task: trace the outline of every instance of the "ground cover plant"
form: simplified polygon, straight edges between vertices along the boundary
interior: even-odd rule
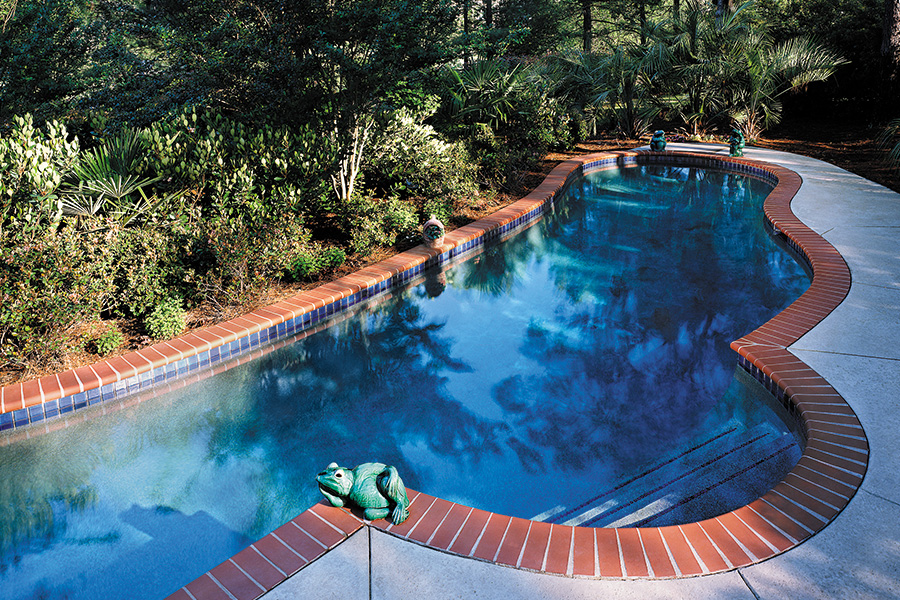
[[[867,120],[849,135],[882,142],[886,177],[893,177],[897,154],[898,15],[877,0],[758,0],[751,2],[580,0],[355,0],[241,3],[230,0],[43,0],[0,0],[0,372],[5,383],[121,352],[232,316],[419,242],[421,225],[434,214],[452,230],[533,188],[555,159],[590,148],[633,146],[652,129],[664,127],[672,139],[725,139],[734,125],[753,143],[767,144],[766,131],[776,126],[802,139],[797,114],[834,122],[865,105]],[[856,167],[876,169],[874,161],[861,161]]]

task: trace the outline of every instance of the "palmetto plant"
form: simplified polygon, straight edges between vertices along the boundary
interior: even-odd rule
[[[892,168],[900,170],[900,118],[891,120],[879,136],[878,141],[881,148],[888,149],[887,159]]]
[[[457,120],[463,122],[486,124],[495,129],[510,120],[517,111],[516,96],[528,89],[530,80],[526,67],[520,65],[506,66],[496,61],[478,61],[463,70],[448,69],[447,86],[451,99],[451,114]]]
[[[776,45],[765,28],[754,23],[752,17],[753,0],[744,2],[733,10],[717,15],[712,6],[699,0],[688,0],[685,7],[672,22],[671,47],[674,60],[668,83],[679,107],[678,111],[692,134],[696,134],[722,118],[728,117],[739,125],[748,139],[756,138],[763,129],[778,122],[781,112],[780,96],[789,91],[801,89],[809,83],[829,78],[838,66],[846,62],[836,54],[806,38],[796,38]]]
[[[117,221],[121,226],[126,226],[139,216],[152,212],[171,197],[148,196],[145,189],[161,179],[143,177],[137,172],[144,147],[140,132],[124,126],[117,135],[104,141],[100,146],[82,153],[68,183],[63,189],[63,206],[65,214],[86,219],[102,215]]]
[[[604,74],[599,67],[603,57],[597,53],[588,53],[577,50],[569,50],[548,56],[540,65],[540,74],[545,80],[549,96],[564,107],[572,115],[580,115],[587,126],[590,135],[597,135],[603,101],[602,95]]]
[[[687,126],[690,133],[695,135],[706,129],[719,117],[727,112],[728,81],[739,67],[737,59],[745,48],[750,25],[750,7],[753,2],[746,2],[732,11],[716,17],[713,6],[699,0],[688,0],[678,16],[671,21],[670,43],[673,55],[673,67],[670,73],[669,86],[676,98],[677,111]]]
[[[781,114],[780,96],[789,91],[801,89],[812,82],[824,80],[832,75],[837,67],[847,62],[835,53],[824,48],[807,38],[796,38],[774,46],[770,37],[763,32],[755,32],[746,38],[748,42],[736,67],[731,88],[733,94],[730,100],[730,115],[741,128],[748,139],[754,139],[766,128],[779,122]]]
[[[562,99],[569,107],[591,118],[602,110],[610,112],[621,134],[634,139],[645,131],[660,109],[656,91],[657,84],[672,65],[671,52],[660,23],[647,23],[644,32],[645,42],[630,41],[617,44],[604,51],[593,53],[571,51],[547,58],[548,77],[554,80],[552,94]]]
[[[645,133],[653,119],[660,112],[659,103],[655,101],[654,89],[657,82],[670,67],[672,59],[669,47],[662,41],[657,27],[653,26],[647,30],[647,41],[643,43],[620,44],[614,48],[599,61],[598,68],[602,76],[598,78],[599,84],[597,101],[605,101],[613,112],[619,131],[627,137],[636,138]]]

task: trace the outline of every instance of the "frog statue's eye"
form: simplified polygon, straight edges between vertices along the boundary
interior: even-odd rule
[[[336,471],[335,473],[335,477],[340,478],[344,475],[343,474],[342,471]]]

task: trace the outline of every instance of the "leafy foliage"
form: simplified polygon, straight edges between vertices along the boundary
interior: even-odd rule
[[[155,211],[171,197],[150,198],[144,190],[161,178],[141,178],[137,171],[144,148],[140,135],[137,131],[123,126],[119,134],[104,141],[100,146],[81,153],[79,160],[74,166],[70,181],[62,190],[64,195],[62,203],[65,213],[84,218],[96,217],[101,214],[114,218],[126,226],[138,217]]]
[[[115,329],[111,329],[106,331],[93,341],[93,344],[96,351],[100,356],[105,356],[110,354],[113,352],[123,344],[124,340],[122,333]]]
[[[0,31],[0,123],[8,123],[13,116],[31,113],[39,115],[39,123],[49,116],[59,116],[62,108],[70,104],[72,94],[78,89],[80,73],[84,67],[91,45],[90,36],[87,25],[80,16],[80,3],[76,0],[48,0],[39,2],[20,2],[15,13]]]
[[[37,226],[51,222],[58,222],[62,214],[62,204],[56,191],[73,168],[79,156],[79,144],[77,138],[70,141],[66,127],[55,121],[48,122],[44,128],[35,127],[32,115],[13,118],[13,127],[8,136],[0,137],[0,205],[4,226]]]
[[[147,332],[153,339],[168,339],[176,336],[184,330],[185,326],[184,312],[179,301],[175,299],[167,299],[156,306],[144,319],[144,325]]]
[[[795,38],[775,45],[767,35],[756,33],[748,37],[748,46],[744,54],[743,68],[735,74],[730,103],[730,116],[739,124],[748,139],[755,139],[763,129],[779,122],[781,117],[781,104],[778,97],[791,90],[801,89],[815,81],[821,81],[830,77],[838,66],[847,62],[834,53],[819,46],[807,38]]]
[[[805,38],[793,38],[776,44],[767,28],[755,22],[754,2],[748,1],[721,15],[696,0],[688,0],[686,8],[672,22],[670,63],[665,84],[675,96],[674,108],[692,135],[698,135],[730,119],[739,124],[748,138],[754,138],[766,127],[779,121],[781,112],[779,97],[788,91],[801,89],[810,83],[828,78],[845,61],[836,54]]]
[[[169,228],[126,228],[111,226],[104,234],[113,254],[112,266],[109,271],[114,287],[104,308],[109,313],[126,317],[144,315],[167,298],[175,297],[193,303],[200,297],[199,280],[217,267],[205,247],[206,240],[197,233],[179,224]]]
[[[392,246],[400,240],[414,238],[420,220],[414,207],[394,197],[378,200],[370,196],[355,195],[347,205],[344,217],[350,237],[350,247],[356,253],[366,255],[378,246]]]
[[[7,369],[23,370],[33,365],[59,366],[70,342],[69,329],[78,322],[98,317],[111,290],[110,271],[112,255],[97,236],[84,236],[69,228],[53,234],[37,229],[20,229],[5,232],[0,247],[0,358]]]
[[[346,261],[346,254],[342,249],[335,247],[317,248],[311,247],[298,256],[290,271],[291,276],[297,280],[303,280],[323,271],[333,270],[341,266]]]
[[[878,140],[881,147],[888,150],[887,161],[894,169],[900,170],[900,117],[889,122],[879,136]]]
[[[463,143],[443,141],[437,130],[423,121],[435,112],[436,106],[427,112],[417,114],[411,110],[404,108],[393,112],[375,133],[365,171],[368,184],[402,197],[422,197],[427,198],[446,197],[450,203],[470,197],[476,193],[474,181],[475,168]]]
[[[814,36],[817,41],[848,61],[846,66],[838,70],[838,75],[827,85],[818,86],[814,98],[817,105],[845,107],[858,114],[861,105],[875,108],[875,101],[882,97],[889,105],[895,103],[895,98],[885,86],[881,69],[880,43],[882,38],[882,17],[886,3],[879,0],[756,0],[755,9],[758,21],[765,26],[776,44],[798,37]]]
[[[447,90],[450,95],[450,109],[452,118],[459,122],[488,125],[495,130],[510,121],[520,109],[516,100],[529,89],[526,68],[521,64],[504,65],[495,61],[478,61],[468,68],[461,70],[451,68],[447,72]]]

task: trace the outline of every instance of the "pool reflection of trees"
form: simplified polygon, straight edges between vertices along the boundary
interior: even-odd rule
[[[623,170],[624,179],[587,178],[570,193],[580,201],[563,203],[539,225],[542,235],[515,239],[488,251],[478,267],[467,270],[463,284],[494,294],[497,288],[481,284],[487,265],[491,273],[517,274],[527,259],[548,261],[556,286],[568,299],[555,310],[560,320],[549,327],[537,321],[530,324],[520,352],[546,367],[539,375],[511,377],[495,388],[494,398],[503,407],[517,436],[516,451],[532,462],[545,451],[520,450],[521,440],[549,449],[550,467],[580,469],[600,455],[613,462],[621,473],[670,449],[673,441],[692,437],[704,421],[727,420],[727,412],[741,409],[719,403],[732,378],[735,361],[729,343],[759,325],[799,296],[808,284],[801,269],[764,234],[760,207],[769,186],[730,174],[721,174],[721,195],[715,201],[708,190],[700,191],[707,171],[664,167]],[[512,289],[516,282],[507,275],[503,289]]]

